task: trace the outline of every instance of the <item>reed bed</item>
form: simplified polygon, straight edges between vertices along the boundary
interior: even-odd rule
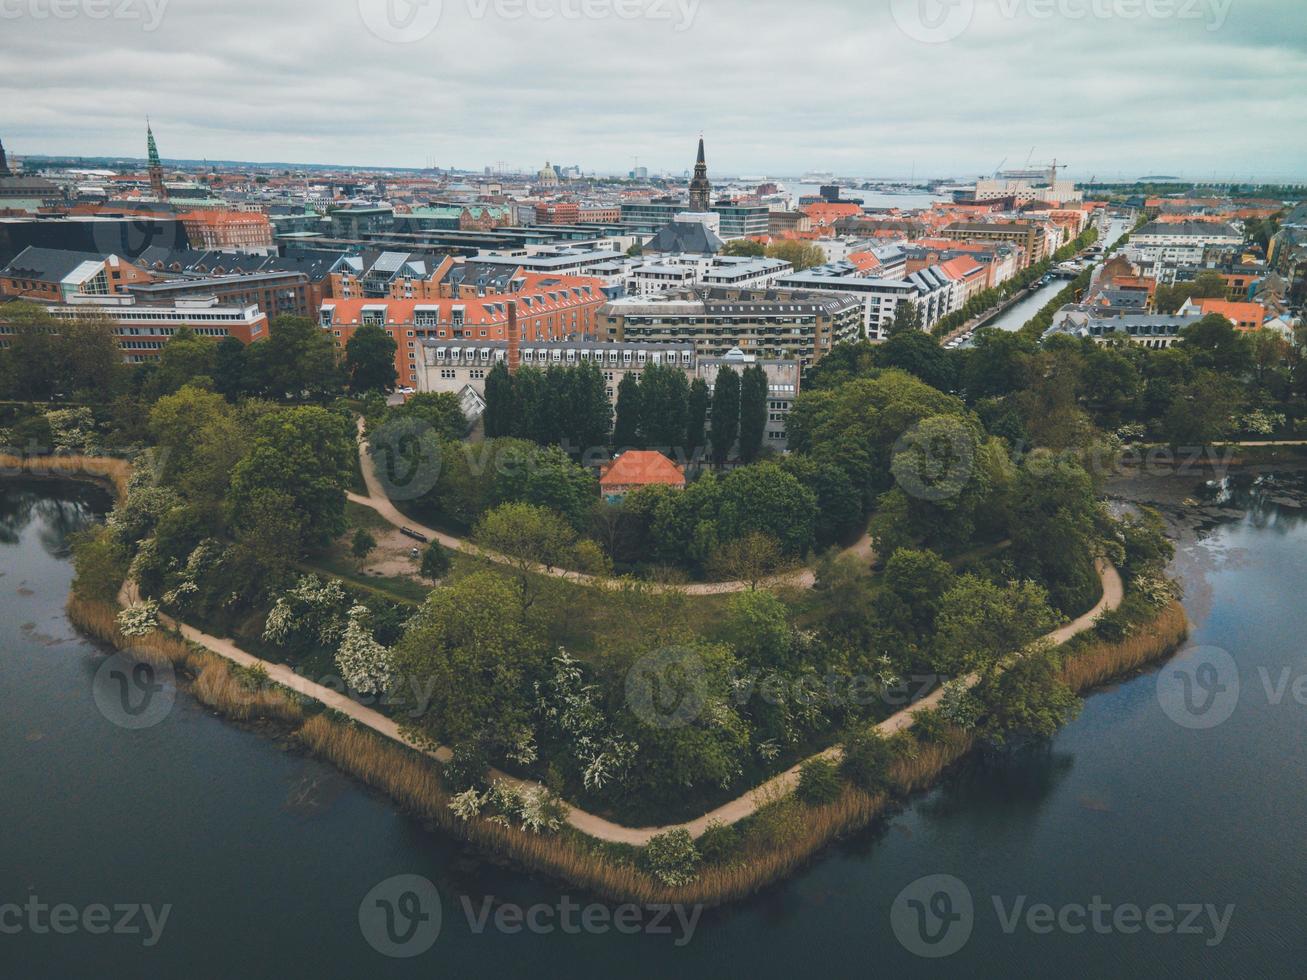
[[[259,682],[245,675],[224,658],[193,646],[186,641],[160,630],[143,637],[126,637],[119,631],[116,620],[117,607],[112,604],[84,599],[70,593],[66,608],[69,619],[80,631],[137,659],[157,665],[169,664],[184,678],[192,679],[191,691],[202,703],[223,715],[240,721],[271,720],[297,726],[306,715],[302,705],[295,696],[273,685]]]
[[[55,476],[88,479],[105,482],[111,486],[119,500],[125,499],[132,468],[128,461],[116,458],[73,455],[22,457],[9,454],[0,454],[0,471],[7,471],[9,475],[24,473],[35,476]]]
[[[1173,600],[1148,622],[1138,625],[1131,634],[1118,642],[1096,641],[1067,658],[1062,667],[1062,679],[1073,691],[1080,693],[1160,660],[1175,650],[1188,637],[1188,619],[1179,601]]]

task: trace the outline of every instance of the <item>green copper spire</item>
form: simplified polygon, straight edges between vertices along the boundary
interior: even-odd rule
[[[147,138],[148,162],[150,167],[161,167],[161,163],[154,135],[147,119]]]

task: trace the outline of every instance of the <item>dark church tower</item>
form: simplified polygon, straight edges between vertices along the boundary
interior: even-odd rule
[[[147,120],[147,140],[148,172],[151,190],[156,199],[161,202],[167,200],[167,194],[163,178],[163,169],[152,130]]]
[[[690,212],[708,212],[711,208],[711,200],[712,186],[707,174],[707,170],[704,141],[702,136],[699,141],[698,155],[693,178],[689,186],[689,193],[690,197],[689,208]]]
[[[6,155],[3,146],[2,142],[0,142],[0,177],[10,177],[12,174],[7,163]]]

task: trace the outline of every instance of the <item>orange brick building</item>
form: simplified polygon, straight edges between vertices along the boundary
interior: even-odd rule
[[[271,225],[266,215],[259,213],[209,210],[185,212],[180,217],[192,248],[199,250],[203,249],[240,251],[271,248],[273,242]]]
[[[400,386],[415,387],[422,355],[420,342],[425,339],[508,341],[508,300],[517,301],[520,339],[530,342],[567,339],[595,333],[597,313],[607,300],[600,281],[589,277],[528,274],[513,278],[514,291],[454,297],[435,294],[422,298],[332,299],[322,302],[319,325],[330,332],[341,356],[347,343],[361,325],[382,326],[397,344],[396,365]]]

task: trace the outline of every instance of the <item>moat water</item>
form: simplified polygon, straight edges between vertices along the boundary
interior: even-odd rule
[[[74,633],[62,610],[71,577],[67,536],[104,514],[106,495],[87,485],[4,480],[0,490],[0,977],[505,976],[632,977],[969,976],[1296,976],[1307,947],[1300,902],[1307,869],[1307,708],[1294,694],[1307,694],[1307,614],[1307,530],[1302,511],[1243,485],[1224,497],[1223,519],[1184,543],[1177,561],[1194,625],[1192,643],[1175,661],[1088,698],[1080,717],[1043,749],[972,762],[877,827],[824,851],[806,870],[746,903],[701,916],[690,929],[671,916],[628,935],[597,911],[566,911],[590,904],[589,896],[485,862],[319,762],[213,716],[183,692],[157,724],[131,730],[98,706],[94,681],[106,654]],[[411,959],[387,958],[360,922],[360,905],[377,905],[376,885],[405,874],[433,881],[442,915],[428,950]],[[140,905],[168,915],[155,936],[141,911],[127,924],[114,908]],[[56,932],[39,907],[68,905],[77,922]],[[91,931],[84,913],[99,905],[111,909],[106,934]],[[406,893],[381,890],[381,900],[402,913]],[[515,908],[536,909],[532,926],[515,927]],[[950,957],[924,959],[910,945]]]

